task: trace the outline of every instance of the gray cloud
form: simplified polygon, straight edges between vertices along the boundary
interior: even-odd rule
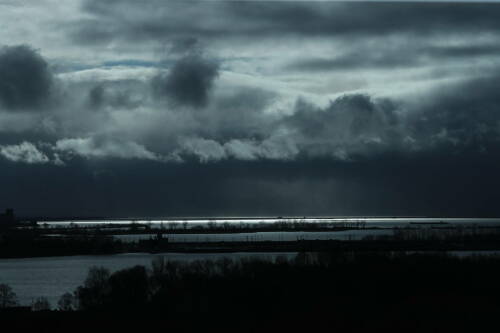
[[[325,107],[319,107],[303,100],[297,101],[293,113],[277,118],[268,118],[266,130],[256,137],[251,131],[241,130],[237,136],[228,136],[206,135],[191,140],[177,152],[180,156],[192,154],[199,157],[201,162],[235,159],[250,161],[261,160],[290,160],[326,158],[355,162],[360,160],[373,159],[389,154],[398,154],[402,156],[424,156],[428,154],[455,156],[487,153],[496,156],[500,140],[500,115],[496,112],[500,103],[495,89],[498,85],[498,75],[492,77],[469,80],[442,87],[438,92],[426,91],[426,101],[419,95],[403,100],[395,100],[388,98],[372,97],[366,94],[347,94],[334,99]]]
[[[167,74],[160,74],[154,78],[152,82],[155,95],[159,97],[166,97],[170,99],[174,102],[183,105],[198,107],[205,106],[208,101],[209,94],[218,75],[218,64],[204,58],[198,53],[191,53],[177,61]]]
[[[88,88],[87,105],[90,110],[99,110],[105,107],[110,107],[114,109],[135,109],[145,102],[146,96],[145,92],[146,90],[142,83],[136,82],[132,80],[117,80],[109,82],[104,82],[93,84]]]
[[[390,42],[379,41],[380,45],[375,49],[373,43],[365,42],[352,43],[348,51],[336,56],[327,56],[298,60],[284,66],[286,69],[297,70],[308,72],[335,70],[372,69],[393,69],[422,67],[431,65],[435,66],[443,63],[448,64],[452,62],[459,63],[465,59],[470,61],[479,59],[483,57],[489,58],[493,62],[500,52],[500,48],[497,43],[485,43],[478,45],[473,44],[444,46],[428,45],[430,41],[422,41],[418,43],[413,43],[406,40],[399,40]]]
[[[433,33],[437,30],[452,32],[474,32],[488,30],[493,31],[500,27],[497,18],[500,12],[500,7],[495,4],[475,3],[430,3],[398,2],[375,3],[357,2],[304,2],[226,1],[194,1],[186,2],[154,0],[149,2],[149,6],[142,6],[134,1],[114,1],[103,3],[97,0],[87,0],[82,8],[96,19],[83,21],[71,36],[87,43],[97,43],[120,39],[146,40],[166,38],[181,35],[188,35],[209,38],[219,38],[226,36],[268,37],[272,35],[292,34],[297,35],[341,35],[352,34],[375,35],[402,32],[410,32],[416,34],[426,34]],[[186,19],[195,16],[195,20]]]
[[[102,85],[98,85],[96,86],[91,88],[89,92],[88,98],[89,106],[94,109],[98,109],[102,106],[104,102],[104,98],[105,90],[103,86]]]
[[[134,142],[114,139],[88,138],[72,138],[68,139],[62,139],[57,141],[54,148],[57,152],[77,155],[86,158],[108,158],[129,159],[158,160],[161,158],[154,153],[149,151],[143,146]]]
[[[28,142],[23,142],[16,145],[6,145],[0,146],[0,155],[10,161],[14,162],[18,162],[30,164],[43,164],[49,162],[49,158],[33,144]]]
[[[353,162],[393,153],[411,156],[438,152],[442,154],[494,153],[500,141],[500,117],[496,111],[499,102],[495,88],[498,84],[498,76],[493,74],[490,78],[473,79],[444,86],[436,94],[432,90],[424,92],[425,100],[419,95],[411,95],[404,98],[376,97],[366,94],[345,94],[333,99],[325,106],[320,106],[301,97],[287,113],[265,111],[279,101],[276,94],[257,89],[238,89],[234,91],[214,94],[212,103],[201,112],[189,109],[178,112],[175,105],[158,112],[164,106],[147,97],[148,80],[124,85],[123,81],[110,81],[98,86],[99,104],[88,106],[85,98],[80,106],[73,104],[46,114],[37,128],[26,127],[20,137],[29,138],[33,142],[45,140],[64,163],[70,161],[73,155],[90,159],[137,159],[166,162],[189,161],[193,158],[203,163],[209,163],[233,160],[251,161],[268,160],[297,161],[303,159],[328,159]],[[117,98],[122,92],[133,91],[134,86],[140,91],[136,108],[130,108],[128,102],[118,103]],[[81,109],[80,116],[65,111],[67,107]],[[77,94],[81,88],[68,89],[68,93]],[[86,107],[96,111],[98,106],[99,112],[87,112]],[[78,98],[69,98],[75,102]]]
[[[10,47],[5,47],[0,50],[0,102],[7,110],[28,109],[38,108],[47,101],[50,95],[52,84],[52,75],[46,62],[36,51],[27,46],[14,46]]]
[[[404,132],[400,125],[396,107],[390,100],[384,99],[374,100],[367,95],[355,94],[342,96],[330,102],[329,106],[323,109],[314,106],[299,100],[296,105],[294,114],[283,119],[283,126],[290,129],[304,154],[310,156],[331,156],[336,158],[345,159],[355,154],[368,155],[375,154],[380,150],[386,150],[399,149],[399,145],[403,142]]]
[[[193,52],[197,50],[197,49],[201,50],[202,48],[198,39],[194,37],[182,37],[180,38],[174,39],[169,48],[168,51],[174,54],[184,54]]]
[[[430,145],[445,144],[444,151],[458,153],[469,150],[474,151],[483,151],[487,150],[493,153],[497,152],[500,141],[500,116],[499,109],[500,101],[496,89],[500,83],[500,75],[496,73],[489,73],[492,75],[447,86],[428,94],[427,101],[423,101],[418,97],[413,103],[413,108],[417,108],[421,112],[416,112],[409,117],[408,121],[411,129],[415,136],[422,139],[426,138]]]

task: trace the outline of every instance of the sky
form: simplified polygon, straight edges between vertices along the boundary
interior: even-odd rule
[[[112,217],[207,216],[499,216],[498,191],[500,187],[500,4],[493,2],[374,1],[286,1],[56,0],[0,0],[0,207],[12,207],[22,216],[108,216]]]

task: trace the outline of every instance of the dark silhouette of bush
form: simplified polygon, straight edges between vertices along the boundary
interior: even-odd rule
[[[78,309],[77,297],[73,294],[68,292],[64,294],[63,294],[58,301],[58,310],[61,311],[72,311]]]
[[[70,327],[77,332],[86,332],[106,322],[105,329],[132,331],[143,330],[200,331],[215,327],[219,331],[244,332],[269,331],[302,332],[324,325],[331,331],[352,332],[368,331],[381,332],[483,331],[496,320],[500,306],[500,258],[486,256],[461,258],[439,253],[372,252],[366,251],[337,251],[321,253],[302,253],[295,259],[260,260],[253,258],[237,260],[224,259],[213,261],[174,262],[161,258],[155,259],[150,269],[138,266],[111,274],[105,269],[93,268],[76,294],[82,310],[95,311],[45,311],[19,314],[17,318],[34,318],[32,328],[54,323],[51,327]],[[17,320],[15,324],[31,322],[26,320]]]
[[[146,268],[142,266],[135,266],[135,267],[118,271],[112,274],[107,269],[100,267],[94,267],[90,268],[86,279],[83,286],[78,287],[75,293],[77,300],[79,310],[93,310],[110,309],[123,311],[140,309],[148,302],[150,291],[149,282],[149,278],[146,272]]]
[[[136,266],[135,267],[118,271],[112,274],[109,279],[109,306],[115,309],[130,310],[140,309],[148,303],[149,295],[149,280],[144,266]]]
[[[500,257],[477,257],[461,258],[439,253],[424,254],[397,252],[369,252],[337,251],[335,252],[301,253],[295,259],[287,260],[280,258],[273,261],[248,258],[237,260],[223,259],[215,261],[172,262],[160,257],[154,260],[150,269],[138,266],[111,274],[93,269],[85,283],[77,293],[82,310],[99,309],[98,314],[115,314],[119,317],[126,310],[132,310],[135,318],[159,318],[180,323],[193,322],[202,324],[204,320],[218,318],[223,321],[243,322],[264,321],[289,323],[295,320],[303,320],[309,323],[319,320],[328,320],[334,328],[336,323],[349,324],[352,332],[362,328],[362,323],[376,326],[381,323],[406,322],[413,320],[443,320],[454,323],[459,318],[481,318],[499,309],[500,291]],[[94,307],[88,306],[88,294],[96,295],[97,301],[91,303]]]
[[[101,267],[90,267],[86,280],[85,279],[83,286],[78,287],[75,293],[77,295],[79,307],[82,310],[96,310],[102,308],[107,304],[110,290],[109,281],[110,273],[108,269]]]

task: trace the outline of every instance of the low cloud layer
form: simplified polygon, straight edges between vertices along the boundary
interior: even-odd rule
[[[61,153],[65,153],[70,156],[74,154],[86,158],[106,158],[133,159],[156,160],[159,159],[155,154],[149,151],[144,147],[134,142],[126,141],[121,141],[105,139],[100,140],[93,138],[73,138],[71,139],[66,139],[58,140],[55,145],[54,150]]]
[[[42,152],[33,144],[28,142],[23,142],[17,145],[8,145],[0,146],[0,155],[6,159],[13,162],[20,162],[30,164],[43,164],[49,162],[49,158]]]

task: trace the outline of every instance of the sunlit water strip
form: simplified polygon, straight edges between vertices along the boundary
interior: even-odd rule
[[[500,226],[500,218],[437,218],[417,217],[413,218],[405,217],[371,217],[367,218],[361,217],[337,218],[319,217],[284,217],[282,218],[194,218],[152,219],[113,219],[89,220],[39,221],[38,225],[45,225],[49,227],[82,226],[94,227],[100,225],[130,225],[134,224],[141,225],[148,225],[155,228],[183,224],[193,226],[213,224],[218,225],[222,224],[237,225],[251,225],[281,223],[329,223],[333,224],[350,223],[366,223],[366,227],[402,227],[414,224],[444,224],[457,225]]]

